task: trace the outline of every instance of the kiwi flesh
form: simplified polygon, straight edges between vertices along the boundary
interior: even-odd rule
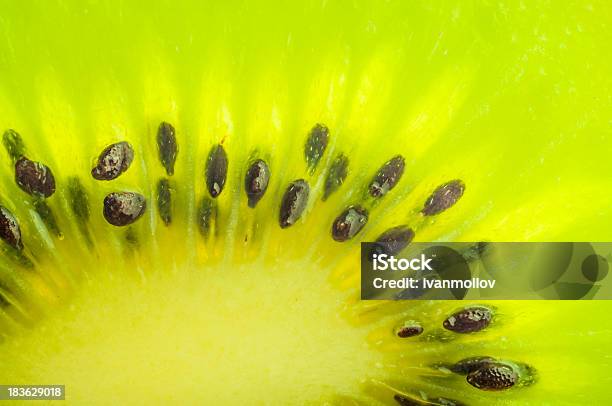
[[[365,11],[365,4],[284,5],[211,4],[205,13],[196,4],[142,9],[133,4],[91,4],[3,5],[4,36],[0,41],[3,68],[0,89],[0,118],[4,147],[0,179],[0,351],[3,361],[0,384],[66,384],[68,402],[76,404],[322,404],[477,405],[604,404],[610,400],[608,302],[359,301],[359,242],[381,240],[400,250],[414,240],[500,241],[609,240],[610,212],[607,145],[592,149],[592,135],[607,131],[606,107],[592,97],[611,90],[604,62],[580,62],[607,49],[599,37],[606,4],[572,5],[560,11],[547,4],[519,7],[387,3]],[[570,78],[574,89],[562,87]]]

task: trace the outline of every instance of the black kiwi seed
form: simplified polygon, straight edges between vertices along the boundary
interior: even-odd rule
[[[50,169],[45,165],[38,162],[32,161],[25,157],[20,157],[15,164],[15,181],[22,190],[31,195],[43,197],[50,197],[55,191],[55,179]]]
[[[458,333],[470,333],[479,331],[487,327],[490,323],[492,319],[492,313],[490,309],[479,306],[474,306],[456,312],[447,318],[443,323],[443,327],[448,330]]]
[[[466,375],[488,364],[495,362],[494,358],[486,356],[478,356],[476,357],[471,357],[463,359],[459,361],[450,367],[450,370],[455,373],[463,375]]]
[[[198,210],[198,225],[200,233],[203,237],[208,238],[210,231],[211,224],[216,221],[217,211],[217,207],[215,201],[207,197],[203,197],[200,203]]]
[[[105,218],[111,225],[118,226],[125,226],[131,224],[144,214],[146,207],[146,200],[144,196],[140,194],[132,192],[114,192],[107,195],[104,200],[103,214]]]
[[[389,229],[384,232],[376,239],[375,243],[379,244],[386,254],[391,255],[397,254],[410,244],[415,235],[414,231],[409,227],[405,225],[401,225]]]
[[[308,183],[302,178],[291,183],[285,192],[281,202],[279,217],[279,223],[281,228],[286,228],[294,224],[301,216],[307,205],[310,189]]]
[[[334,221],[332,227],[332,236],[335,241],[342,242],[349,240],[359,233],[368,221],[368,214],[366,210],[359,206],[350,206],[342,212]]]
[[[35,210],[39,216],[50,232],[59,237],[63,236],[62,235],[53,212],[45,200],[37,198],[33,203]]]
[[[21,239],[21,233],[19,225],[15,217],[9,210],[2,206],[0,206],[0,238],[13,247],[19,250],[23,250],[23,245]]]
[[[266,191],[270,178],[270,171],[268,166],[265,161],[258,159],[252,163],[247,171],[245,178],[245,189],[248,200],[248,206],[253,209],[261,198],[262,198]]]
[[[466,379],[469,384],[481,390],[492,391],[505,390],[515,385],[518,381],[518,375],[510,366],[498,363],[489,363],[468,374]]]
[[[10,128],[4,132],[3,137],[3,143],[12,161],[15,162],[25,154],[25,147],[22,140],[20,134]]]
[[[166,226],[170,225],[172,221],[172,203],[171,188],[168,179],[160,179],[157,186],[157,205],[160,217]]]
[[[422,334],[424,330],[422,326],[418,324],[414,323],[416,324],[406,325],[401,327],[396,330],[396,335],[401,338],[405,338],[412,337]]]
[[[422,211],[423,215],[430,216],[438,214],[453,206],[462,196],[465,190],[465,184],[460,180],[456,179],[443,184],[436,188],[426,201],[426,202]]]
[[[324,192],[322,198],[323,202],[342,185],[348,174],[348,166],[349,162],[347,157],[343,154],[339,154],[334,160],[331,165],[325,181],[324,188]]]
[[[209,153],[206,166],[205,173],[207,187],[210,194],[213,198],[215,198],[220,195],[224,187],[227,175],[228,163],[228,158],[225,150],[222,145],[219,144],[212,147]]]
[[[329,138],[329,129],[325,126],[321,124],[317,124],[311,129],[307,139],[304,152],[306,161],[310,174],[313,174],[320,160],[321,159],[328,144]]]
[[[122,141],[108,146],[101,152],[98,158],[97,165],[91,171],[93,178],[97,180],[112,180],[118,177],[129,168],[134,158],[134,151],[132,147],[128,142]]]
[[[174,172],[174,167],[178,152],[178,146],[174,127],[170,124],[166,122],[162,122],[159,126],[157,134],[157,142],[159,153],[159,158],[168,176],[172,176]]]
[[[369,192],[372,197],[381,197],[396,186],[404,172],[405,164],[405,160],[401,155],[397,155],[383,165],[378,171],[372,180],[369,186]]]

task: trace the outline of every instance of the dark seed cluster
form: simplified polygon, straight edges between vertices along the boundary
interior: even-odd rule
[[[144,212],[146,208],[146,202],[145,197],[137,193],[129,192],[115,192],[107,195],[104,200],[103,206],[103,214],[108,223],[115,226],[125,226],[131,224],[139,218]],[[134,158],[134,151],[132,147],[128,142],[122,141],[108,146],[101,152],[98,158],[97,165],[92,169],[91,173],[94,179],[108,181],[116,179],[129,168]]]
[[[209,153],[206,165],[205,174],[206,182],[209,193],[214,198],[220,195],[224,187],[226,181],[228,166],[228,160],[226,152],[222,145],[219,144],[212,147]]]
[[[104,200],[103,216],[111,224],[115,226],[126,226],[133,223],[144,214],[146,207],[146,201],[144,196],[140,194],[132,192],[115,192],[107,195]]]
[[[61,234],[50,206],[42,199],[51,196],[55,190],[55,180],[50,169],[42,163],[33,161],[24,156],[25,148],[20,135],[13,130],[6,130],[3,136],[3,144],[15,164],[15,179],[20,188],[36,198],[33,203],[35,210],[50,230],[57,235]],[[129,192],[115,192],[105,196],[103,212],[105,218],[111,225],[124,226],[132,223],[142,216],[146,208],[146,200],[141,194]],[[96,180],[113,180],[129,169],[134,157],[134,150],[128,142],[123,141],[109,145],[99,154],[96,165],[90,172]],[[289,184],[281,200],[278,222],[282,229],[297,223],[309,202],[310,186],[303,178]],[[210,149],[205,166],[205,179],[208,192],[213,199],[221,194],[227,181],[228,167],[228,156],[221,142]],[[359,205],[352,205],[345,209],[332,223],[331,233],[334,240],[340,242],[350,240],[360,233],[368,221],[369,211]],[[398,154],[380,167],[368,185],[368,193],[375,198],[382,197],[397,185],[404,172],[405,158]],[[246,170],[244,185],[249,207],[255,208],[268,189],[271,173],[267,162],[262,159],[254,159]],[[178,146],[175,127],[164,121],[159,124],[156,137],[160,163],[168,176],[173,176],[178,152]],[[434,215],[451,207],[462,196],[465,186],[460,180],[454,180],[438,187],[428,199],[422,211],[424,215]],[[304,147],[304,154],[309,173],[314,174],[327,148],[330,138],[329,127],[317,123],[309,132]],[[68,179],[67,192],[70,207],[83,231],[90,215],[89,200],[85,189],[77,177]],[[339,152],[332,161],[325,176],[322,198],[323,202],[341,187],[348,175],[349,157]],[[387,230],[375,240],[390,254],[398,253],[414,239],[414,231],[405,224]],[[172,210],[173,188],[169,179],[163,178],[157,182],[156,195],[157,210],[165,226],[172,224]],[[218,207],[212,199],[202,198],[198,212],[198,224],[203,235],[208,235],[211,225],[216,219]],[[458,315],[445,320],[445,327],[455,332],[469,332],[487,325],[488,319],[470,320],[472,316]],[[3,238],[7,239],[11,235],[10,228]],[[411,334],[412,330],[408,329],[404,334]]]
[[[448,330],[458,333],[471,333],[480,331],[488,327],[492,319],[492,313],[490,309],[480,306],[475,306],[463,309],[454,313],[443,322],[443,327]]]
[[[9,210],[2,206],[0,206],[0,238],[8,244],[14,248],[19,250],[23,249],[23,245],[21,239],[21,233],[19,225],[15,217]]]
[[[51,196],[55,191],[55,179],[50,169],[45,165],[39,162],[32,161],[25,157],[20,157],[15,164],[15,181],[22,190],[31,195],[45,198]]]
[[[316,168],[324,153],[329,141],[329,129],[325,126],[321,124],[316,124],[311,130],[307,139],[304,152],[305,158],[310,174],[312,175],[316,169]]]
[[[438,214],[453,206],[462,196],[465,190],[465,184],[460,180],[453,180],[437,187],[427,200],[421,212],[426,216],[430,216]]]
[[[178,146],[175,129],[170,123],[165,122],[161,122],[158,128],[157,137],[157,143],[160,162],[164,168],[168,176],[174,175],[174,168],[178,153]],[[168,226],[172,223],[172,188],[168,179],[163,178],[158,181],[157,190],[157,206],[160,217],[165,225]]]
[[[33,197],[32,202],[35,211],[50,232],[58,237],[62,236],[53,212],[44,199],[54,194],[56,188],[55,179],[50,168],[43,164],[29,159],[24,155],[25,151],[25,146],[21,137],[16,131],[8,129],[3,135],[3,143],[14,164],[15,176],[15,182],[21,189]],[[19,240],[14,242],[13,246],[21,250],[22,246],[20,237]],[[6,224],[8,228],[6,237],[10,239],[10,221]],[[28,261],[25,257],[18,259]]]
[[[112,180],[117,178],[129,168],[134,158],[134,151],[131,145],[127,142],[123,141],[109,145],[99,155],[96,166],[92,169],[91,173],[94,179],[99,180]]]
[[[248,201],[248,205],[250,208],[254,208],[265,193],[267,189],[271,175],[270,170],[266,162],[260,159],[256,159],[248,168],[245,178],[245,189]]]
[[[405,161],[402,156],[398,155],[385,163],[378,171],[372,180],[369,186],[369,191],[370,195],[377,198],[383,196],[396,186],[404,172],[405,165]]]
[[[279,223],[282,228],[286,228],[294,224],[302,215],[307,205],[310,191],[310,188],[306,180],[300,179],[291,183],[285,192],[281,202],[279,217]]]

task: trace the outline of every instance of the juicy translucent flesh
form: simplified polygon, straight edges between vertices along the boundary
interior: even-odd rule
[[[610,241],[612,180],[609,29],[610,7],[604,2],[492,4],[443,3],[439,5],[398,1],[379,4],[364,2],[308,3],[297,6],[228,2],[217,5],[167,3],[144,7],[121,2],[0,4],[0,131],[11,127],[23,136],[29,158],[46,163],[57,177],[58,190],[49,200],[64,238],[51,235],[32,212],[31,199],[16,186],[8,154],[1,152],[0,203],[11,210],[20,222],[26,253],[35,263],[35,271],[25,271],[0,257],[0,281],[9,286],[16,306],[3,309],[0,383],[65,383],[68,400],[84,403],[248,403],[393,402],[393,393],[430,394],[473,404],[577,404],[610,401],[607,345],[611,337],[608,302],[495,302],[501,319],[487,331],[445,342],[396,339],[392,329],[407,318],[421,320],[426,332],[439,328],[445,316],[464,303],[438,302],[358,303],[358,242],[373,239],[389,227],[405,223],[416,229],[416,240],[575,241]],[[427,366],[475,355],[487,355],[529,363],[539,371],[535,385],[497,393],[479,391],[457,376],[440,376]],[[406,172],[399,185],[370,210],[370,222],[356,239],[339,245],[330,238],[331,221],[349,204],[360,201],[365,187],[379,166],[397,153],[406,156]],[[223,142],[229,157],[228,182],[218,201],[220,218],[207,242],[199,233],[195,219],[200,198],[207,195],[203,166],[211,145]],[[175,125],[180,149],[174,177],[174,218],[171,227],[164,227],[154,207],[157,180],[165,175],[157,157],[155,133],[162,119]],[[112,227],[101,217],[103,196],[114,190],[135,190],[148,197],[148,213],[129,229],[138,245],[126,243],[127,230]],[[89,174],[96,156],[107,144],[127,139],[135,147],[136,157],[128,172],[112,182],[94,181]],[[297,225],[282,231],[278,225],[278,202],[289,181],[305,177],[314,189],[305,215]],[[418,213],[428,195],[438,185],[456,177],[466,183],[466,193],[456,206],[427,221]],[[268,161],[272,172],[270,187],[255,209],[248,209],[242,183],[247,161],[253,154]],[[87,226],[93,243],[90,249],[66,201],[67,178],[77,175],[87,190],[92,214]],[[330,127],[330,144],[316,173],[308,177],[303,152],[306,133],[318,121]],[[339,151],[349,156],[349,176],[336,194],[321,202],[325,170]]]

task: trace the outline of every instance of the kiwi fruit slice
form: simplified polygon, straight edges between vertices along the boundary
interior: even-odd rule
[[[275,2],[159,3],[66,1],[22,4],[5,2],[0,7],[0,126],[4,138],[0,173],[0,384],[65,384],[67,401],[76,404],[133,404],[544,405],[607,404],[611,399],[609,302],[505,301],[359,301],[359,242],[381,239],[402,248],[412,241],[608,241],[612,222],[609,52],[606,26],[611,7],[605,2],[531,3],[329,2],[284,4]]]

